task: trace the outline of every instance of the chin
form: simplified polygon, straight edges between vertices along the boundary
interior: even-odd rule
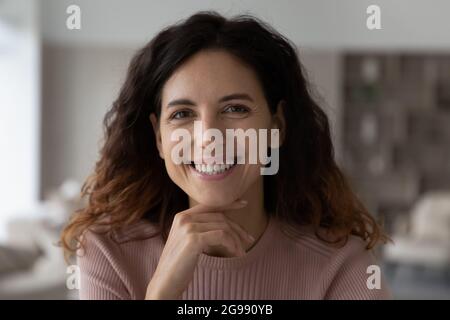
[[[222,206],[228,205],[235,201],[238,197],[232,196],[231,197],[231,193],[226,192],[222,191],[220,193],[214,192],[206,192],[204,190],[200,196],[197,195],[193,197],[192,198],[197,202],[204,205],[213,207]]]

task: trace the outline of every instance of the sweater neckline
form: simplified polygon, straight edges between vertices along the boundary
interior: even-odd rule
[[[243,266],[251,262],[266,252],[268,247],[272,242],[276,226],[275,218],[271,216],[268,216],[268,222],[264,231],[256,243],[244,256],[240,257],[225,257],[211,256],[204,253],[200,254],[198,262],[198,266],[209,268],[222,269],[238,268]]]

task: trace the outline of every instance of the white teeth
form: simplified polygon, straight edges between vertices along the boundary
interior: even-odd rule
[[[195,168],[198,172],[210,175],[218,174],[222,173],[227,170],[234,166],[235,165],[227,164],[216,164],[212,165],[208,164],[209,165],[201,164],[195,164]]]

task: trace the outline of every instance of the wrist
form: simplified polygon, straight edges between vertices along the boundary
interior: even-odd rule
[[[158,289],[153,286],[151,281],[147,287],[146,293],[145,300],[162,300],[163,298],[163,297]]]
[[[150,282],[147,288],[145,300],[176,300],[180,298],[175,296],[169,292],[165,292]]]

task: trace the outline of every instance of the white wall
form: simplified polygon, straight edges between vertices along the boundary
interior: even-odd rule
[[[421,49],[450,49],[450,39],[448,32],[450,28],[450,1],[446,0],[425,1],[421,0],[258,0],[166,0],[162,1],[132,0],[43,0],[43,28],[45,41],[61,43],[82,43],[129,46],[139,45],[148,40],[162,27],[187,16],[198,10],[214,9],[228,16],[248,11],[263,18],[299,45],[309,47],[344,48]],[[79,4],[82,12],[82,29],[75,31],[65,29],[66,9],[69,4]],[[381,9],[382,30],[370,31],[366,28],[366,8],[371,4],[378,4]]]
[[[39,189],[39,139],[39,128],[40,112],[39,108],[40,90],[39,82],[40,78],[40,43],[38,23],[38,8],[34,0],[7,0],[0,2],[0,153],[0,241],[6,237],[5,224],[10,218],[28,214],[37,202]]]
[[[67,178],[77,179],[81,184],[88,174],[93,170],[102,136],[102,121],[105,114],[118,94],[121,82],[125,78],[126,68],[134,50],[121,48],[77,47],[67,47],[47,45],[43,47],[43,94],[42,117],[42,166],[41,196],[44,197],[48,192],[57,187]]]
[[[329,118],[336,158],[338,162],[342,161],[342,110],[341,81],[342,77],[341,62],[341,56],[339,51],[333,50],[321,49],[319,50],[300,50],[300,59],[307,72],[307,76],[312,86],[314,97],[327,114]]]

